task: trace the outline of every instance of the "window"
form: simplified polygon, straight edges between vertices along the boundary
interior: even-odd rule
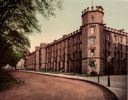
[[[91,25],[89,26],[90,30],[90,34],[94,34],[95,32],[96,25]]]
[[[82,58],[82,54],[83,53],[79,52],[79,58]]]
[[[78,40],[80,43],[81,39],[81,36],[78,36]]]
[[[59,51],[60,55],[61,53],[61,48]]]
[[[68,46],[70,43],[70,37],[68,40]]]
[[[117,49],[118,45],[116,44],[114,44],[115,52]]]
[[[114,56],[116,57],[116,52],[114,52]]]
[[[73,57],[75,60],[75,54],[74,52]]]
[[[122,42],[123,37],[120,37],[120,42]]]
[[[80,41],[82,41],[82,36],[80,34],[79,39],[80,37]]]
[[[93,62],[91,63],[95,65],[95,62],[94,61],[90,61]]]
[[[123,55],[123,54],[121,51],[121,59]]]
[[[58,55],[58,50],[56,50],[56,55]]]
[[[70,59],[70,54],[68,54],[68,59]]]
[[[90,49],[90,56],[94,56],[95,54],[95,50],[94,49]]]
[[[82,50],[82,44],[80,42],[79,46],[79,50]]]
[[[126,36],[126,45],[128,42],[128,38]]]
[[[121,51],[123,47],[122,46],[121,44],[120,47]]]
[[[108,47],[110,50],[111,46],[111,43],[109,41],[108,43]]]
[[[72,38],[73,44],[77,43],[76,42],[75,37]]]
[[[107,56],[110,56],[111,54],[111,52],[107,50],[106,53]]]
[[[68,47],[68,52],[70,52],[70,47]]]
[[[89,38],[89,43],[90,45],[94,45],[95,43],[95,39],[96,38],[93,37]]]
[[[90,29],[90,33],[92,34],[96,33],[93,31],[95,31],[94,27],[91,27]]]
[[[118,36],[114,35],[115,39],[115,43],[117,41],[117,37]]]
[[[76,47],[77,46],[73,45],[73,51],[76,51]]]
[[[107,40],[110,40],[111,37],[109,33],[107,36]]]

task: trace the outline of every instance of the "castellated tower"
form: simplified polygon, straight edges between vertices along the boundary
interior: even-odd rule
[[[103,9],[101,6],[95,6],[97,7],[93,7],[89,8],[89,7],[82,12],[82,24],[81,28],[82,32],[82,73],[86,73],[90,74],[90,73],[92,70],[90,66],[89,65],[89,61],[92,60],[90,61],[96,65],[96,69],[95,70],[96,72],[101,74],[102,71],[103,73],[103,68],[101,67],[103,67],[102,63],[103,65],[102,57],[103,59],[103,54],[102,54],[103,49],[102,49],[104,45],[103,46],[104,41],[103,30],[104,29],[103,18],[104,14]]]

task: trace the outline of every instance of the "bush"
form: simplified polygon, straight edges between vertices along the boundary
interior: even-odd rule
[[[93,71],[90,73],[92,76],[97,76],[98,75],[97,72]]]
[[[10,88],[17,84],[17,80],[16,80],[6,72],[2,70],[0,70],[0,91],[2,91]]]

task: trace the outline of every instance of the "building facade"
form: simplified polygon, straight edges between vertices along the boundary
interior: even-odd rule
[[[92,70],[92,69],[89,64],[90,60],[93,65],[95,65],[95,72],[99,73],[100,74],[105,74],[109,71],[107,70],[110,69],[110,73],[113,74],[125,74],[127,73],[128,61],[128,33],[124,32],[124,30],[123,29],[119,30],[108,27],[104,24],[104,20],[103,19],[104,15],[103,8],[100,6],[95,6],[97,7],[93,7],[89,8],[89,7],[83,11],[81,16],[82,20],[82,24],[79,29],[70,34],[66,35],[63,35],[63,37],[57,40],[54,40],[51,44],[41,43],[39,47],[36,47],[34,52],[27,54],[25,60],[25,68],[28,69],[34,69],[38,70],[40,69],[44,71],[54,71],[74,73],[85,73],[89,74]]]

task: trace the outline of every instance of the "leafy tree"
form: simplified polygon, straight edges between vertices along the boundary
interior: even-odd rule
[[[92,59],[89,59],[89,63],[88,63],[92,70],[91,74],[93,75],[97,75],[96,71],[95,73],[96,65]]]
[[[22,34],[17,33],[19,32],[14,31],[12,32],[11,32],[6,35],[6,39],[3,39],[6,41],[0,42],[2,45],[0,45],[1,46],[1,50],[0,51],[2,51],[2,53],[0,53],[2,57],[0,60],[1,67],[2,65],[6,65],[7,63],[14,66],[20,58],[24,56],[27,52],[29,47],[30,47],[30,44],[28,38],[27,38]]]
[[[36,15],[38,14],[36,13],[38,13],[47,18],[50,18],[48,17],[52,16],[56,14],[54,13],[56,9],[57,8],[61,8],[61,2],[62,4],[61,0],[0,0],[0,21],[1,31],[4,32],[8,32],[12,30],[17,30],[18,32],[25,33],[30,33],[34,31],[35,30],[39,31],[40,29]]]
[[[55,15],[55,11],[57,8],[61,8],[62,2],[61,0],[0,0],[0,66],[1,66],[7,63],[11,63],[11,64],[15,65],[14,62],[16,63],[17,60],[25,55],[26,52],[28,52],[28,47],[29,49],[30,45],[28,37],[29,34],[34,32],[36,31],[40,31],[40,27],[36,16],[38,15],[36,14],[41,14],[43,17],[48,18]]]

